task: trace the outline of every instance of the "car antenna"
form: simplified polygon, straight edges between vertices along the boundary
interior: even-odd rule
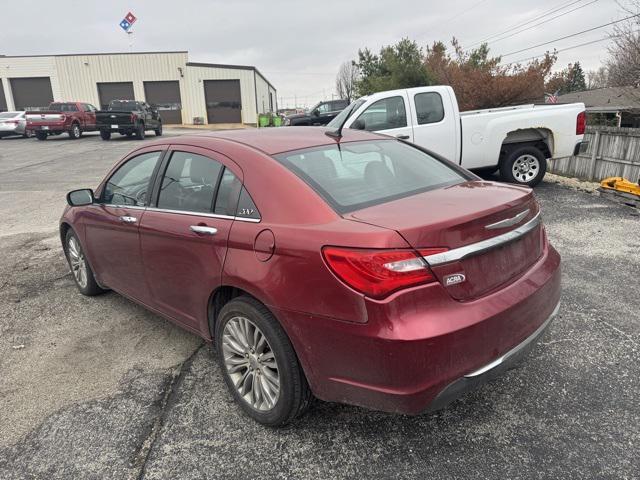
[[[353,103],[348,113],[342,122],[336,130],[332,130],[324,131],[325,135],[329,136],[338,140],[342,137],[342,130],[345,124],[350,117],[354,110],[356,106],[356,102],[353,102]]]

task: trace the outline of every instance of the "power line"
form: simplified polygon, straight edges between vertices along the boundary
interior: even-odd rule
[[[640,14],[636,14],[624,18],[601,25],[568,35],[549,41],[526,48],[511,52],[501,55],[501,57],[505,57],[526,51],[553,43],[559,41],[570,38],[602,28],[615,24],[619,23],[626,20],[640,16]]]
[[[438,22],[438,26],[440,27],[464,15],[481,4],[486,2],[488,0],[480,0],[474,4],[470,7],[455,14],[451,17],[442,21],[443,22]]]
[[[599,0],[592,0],[591,2],[584,4],[553,17],[540,22],[518,31],[492,41],[493,42],[488,42],[493,44],[506,39],[512,37],[521,33],[539,26],[566,15],[575,11],[586,7],[598,1]]]
[[[608,36],[595,40],[586,42],[557,50],[555,50],[555,53],[560,53],[569,50],[593,44],[613,38],[613,37]],[[546,55],[546,53],[538,55],[522,59],[505,64],[507,66],[520,63],[542,57]]]
[[[477,41],[470,45],[472,47],[480,44],[486,42],[491,39],[512,31],[533,22],[545,17],[565,8],[580,2],[584,0],[569,0],[568,2],[564,2],[561,6],[553,8],[527,21],[513,25],[506,30],[502,32],[488,36],[482,40]]]

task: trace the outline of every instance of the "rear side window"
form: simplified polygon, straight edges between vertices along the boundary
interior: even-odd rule
[[[421,125],[440,122],[444,117],[444,108],[440,94],[435,92],[427,92],[416,94],[414,98],[416,109],[417,122]]]
[[[78,110],[77,105],[73,103],[52,103],[49,108],[51,110],[59,111],[64,112],[77,112]]]
[[[377,101],[370,105],[353,123],[350,128],[371,131],[378,131],[406,127],[407,123],[405,103],[403,97],[395,96]]]
[[[330,145],[280,154],[274,157],[302,179],[322,196],[338,213],[344,213],[445,186],[461,183],[467,180],[464,176],[441,161],[410,145],[392,140],[373,140],[375,141],[354,142]]]
[[[243,187],[240,193],[238,204],[236,211],[236,216],[243,218],[258,220],[260,219],[260,214],[253,200],[245,188]]]
[[[221,215],[234,216],[235,214],[242,185],[240,181],[229,169],[225,169],[224,173],[221,180],[215,204],[214,213]]]
[[[223,166],[215,160],[201,155],[185,152],[176,151],[172,155],[162,180],[158,201],[158,208],[183,211],[207,213],[211,213],[216,186]]]
[[[118,205],[147,206],[148,190],[150,180],[161,152],[149,152],[137,156],[130,159],[116,170],[106,183],[101,200],[102,203]]]

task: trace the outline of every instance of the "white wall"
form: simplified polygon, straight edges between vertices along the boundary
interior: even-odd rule
[[[83,101],[99,106],[98,82],[133,82],[135,98],[139,100],[145,100],[143,81],[178,80],[180,85],[183,123],[191,124],[195,116],[207,119],[203,80],[224,80],[231,79],[240,81],[242,109],[242,122],[253,124],[257,123],[257,114],[267,112],[269,108],[269,91],[273,92],[274,108],[277,101],[276,92],[253,68],[228,68],[213,66],[187,66],[188,58],[187,52],[159,53],[106,54],[30,57],[0,57],[0,74],[9,110],[14,108],[13,98],[8,79],[16,77],[50,77],[54,101]],[[258,109],[256,109],[256,91],[258,100]]]

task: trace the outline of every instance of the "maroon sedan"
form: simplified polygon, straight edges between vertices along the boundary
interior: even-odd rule
[[[560,258],[547,239],[531,189],[484,181],[454,164],[395,138],[349,130],[340,139],[326,135],[327,129],[294,128],[250,130],[163,139],[133,151],[114,167],[95,192],[87,189],[70,192],[60,228],[64,249],[80,292],[93,296],[110,288],[214,343],[225,381],[241,408],[258,422],[281,426],[304,411],[311,397],[387,411],[414,414],[443,407],[469,389],[514,364],[542,334],[557,310],[560,294]]]

